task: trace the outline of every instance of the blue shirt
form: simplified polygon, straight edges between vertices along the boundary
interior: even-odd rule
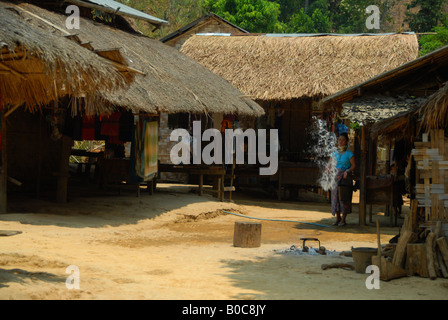
[[[348,170],[351,166],[350,160],[354,155],[351,151],[347,150],[342,154],[339,153],[339,151],[335,151],[333,154],[337,162],[336,167],[337,168],[344,171]]]

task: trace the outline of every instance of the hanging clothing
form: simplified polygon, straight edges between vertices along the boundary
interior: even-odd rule
[[[81,136],[82,140],[95,140],[95,118],[96,117],[92,116],[83,115],[82,119],[82,123]]]
[[[137,122],[135,129],[135,147],[134,151],[135,165],[135,172],[138,177],[145,179],[156,173],[158,169],[158,121],[150,121],[147,119],[142,119]]]

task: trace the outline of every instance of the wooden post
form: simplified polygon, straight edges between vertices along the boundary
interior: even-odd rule
[[[7,128],[5,112],[5,105],[1,109],[1,137],[2,135],[1,144],[1,157],[2,163],[0,171],[0,214],[7,214]]]
[[[198,191],[199,196],[202,196],[203,194],[203,174],[200,174],[199,177],[199,193]]]
[[[366,198],[367,166],[367,141],[368,129],[365,124],[364,126],[362,126],[361,149],[361,153],[360,176],[360,189],[359,212],[359,225],[364,226],[366,225]]]
[[[278,192],[277,197],[278,195],[278,200],[281,201],[282,197],[282,170],[280,167],[278,170]]]
[[[61,140],[60,169],[59,167],[57,186],[57,203],[66,203],[67,201],[68,186],[69,170],[69,160],[73,144],[73,140],[69,137],[63,136]]]
[[[234,239],[233,243],[235,247],[250,248],[255,248],[261,246],[261,230],[262,226],[261,223],[253,222],[235,222],[234,231]]]
[[[36,197],[38,198],[40,197],[41,185],[42,172],[43,152],[42,150],[43,146],[43,132],[42,125],[43,127],[43,122],[42,120],[43,116],[40,112],[39,117],[39,133],[38,140],[39,138],[38,147],[38,155],[37,166],[36,175],[37,173],[36,182]]]

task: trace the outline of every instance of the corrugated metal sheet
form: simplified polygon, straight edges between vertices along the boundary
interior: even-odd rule
[[[66,1],[74,4],[82,6],[84,2],[84,4],[93,4],[104,8],[110,11],[114,11],[118,15],[125,15],[144,20],[156,25],[169,25],[168,21],[163,20],[150,15],[125,5],[116,1],[110,0],[68,0]]]

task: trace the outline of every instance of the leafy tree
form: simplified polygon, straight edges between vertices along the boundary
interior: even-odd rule
[[[265,0],[204,0],[204,8],[216,14],[233,23],[250,32],[261,33],[267,32],[278,33],[284,32],[285,25],[279,21],[280,11],[280,6],[278,3]]]
[[[406,12],[407,17],[405,21],[408,22],[411,29],[416,32],[427,32],[433,29],[433,28],[442,24],[446,24],[446,14],[443,9],[447,2],[447,0],[413,0],[407,7],[408,10],[419,7],[420,8],[417,13]]]
[[[448,27],[442,26],[435,27],[435,28],[432,30],[438,34],[432,35],[425,35],[420,38],[419,43],[421,47],[420,54],[422,56],[427,54],[443,46],[444,46],[448,45]]]
[[[376,5],[380,10],[382,16],[387,14],[386,8],[383,1],[379,0],[330,0],[329,8],[330,12],[330,18],[332,21],[335,32],[346,33],[352,33],[375,32],[375,30],[368,30],[366,26],[366,20],[368,16],[365,9],[371,5]]]
[[[331,25],[328,16],[325,16],[320,9],[316,9],[310,17],[307,13],[306,15],[305,9],[302,8],[298,13],[292,16],[289,25],[288,32],[295,33],[329,33],[331,30]]]

